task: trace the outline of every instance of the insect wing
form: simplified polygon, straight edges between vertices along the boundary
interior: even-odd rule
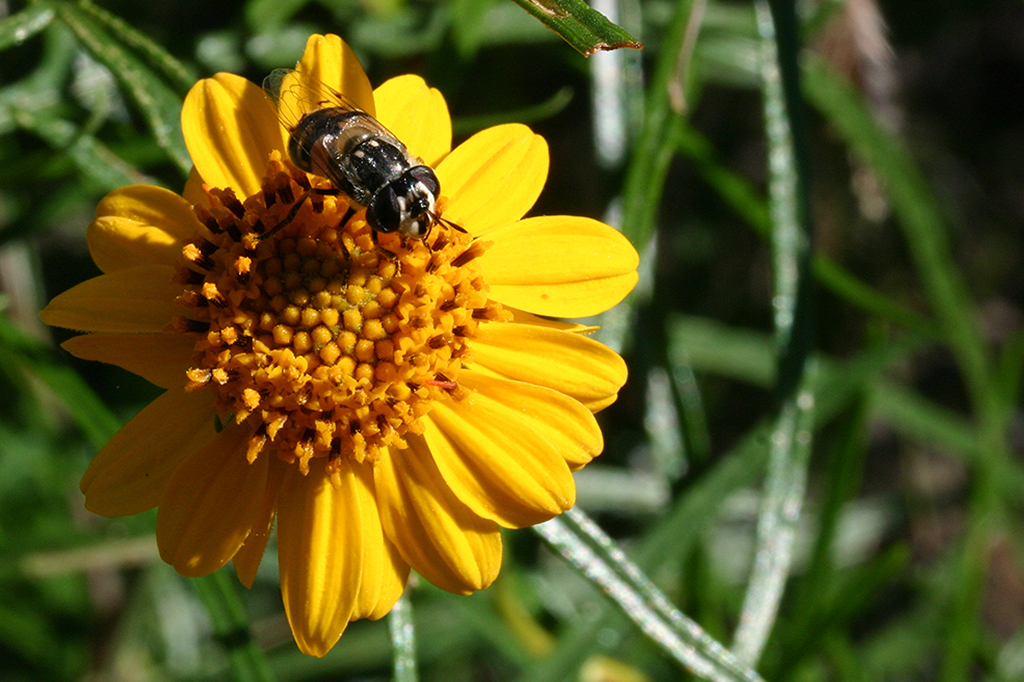
[[[294,69],[279,68],[271,72],[264,80],[263,89],[276,106],[280,120],[290,132],[303,117],[312,112],[327,108],[335,108],[366,113],[338,91],[327,84],[307,78],[302,78],[299,72]]]
[[[337,116],[337,127],[330,131],[336,135],[343,134],[351,128],[357,128],[359,137],[365,134],[387,141],[405,153],[405,145],[389,130],[375,118],[355,105],[336,90],[321,82],[301,77],[295,69],[275,69],[264,81],[264,89],[268,97],[273,100],[277,108],[279,118],[286,130],[286,139],[292,138],[303,118],[314,112],[332,110],[337,114],[356,112],[358,116]],[[318,141],[302,137],[295,144],[307,151]]]

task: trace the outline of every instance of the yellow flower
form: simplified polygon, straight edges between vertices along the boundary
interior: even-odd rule
[[[627,374],[618,355],[585,335],[588,328],[541,318],[592,316],[618,303],[636,283],[637,252],[614,229],[588,218],[561,216],[522,218],[542,190],[548,165],[546,142],[523,125],[493,126],[451,150],[451,123],[443,97],[414,75],[394,78],[373,91],[352,52],[337,36],[312,36],[295,73],[303,87],[337,91],[382,123],[438,174],[443,219],[423,241],[382,234],[376,244],[362,209],[353,212],[345,195],[307,192],[307,187],[330,189],[327,180],[300,172],[283,159],[289,134],[259,87],[229,73],[202,80],[188,93],[182,115],[183,131],[195,168],[182,196],[154,186],[130,186],[103,199],[87,235],[92,256],[103,274],[56,297],[41,314],[47,324],[88,332],[64,343],[71,354],[124,367],[168,390],[123,427],[99,453],[81,480],[88,510],[111,517],[158,508],[157,537],[161,557],[183,575],[203,576],[232,560],[242,583],[251,586],[276,516],[283,600],[298,645],[306,654],[325,655],[351,620],[386,615],[402,592],[410,567],[443,589],[463,595],[490,585],[502,561],[499,527],[519,528],[547,520],[574,505],[573,472],[599,454],[604,444],[593,413],[613,402]]]

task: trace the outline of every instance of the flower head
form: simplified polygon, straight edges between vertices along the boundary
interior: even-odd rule
[[[276,517],[283,600],[296,640],[304,653],[324,655],[352,620],[384,616],[402,593],[410,567],[445,590],[465,594],[486,587],[496,578],[501,559],[500,527],[525,527],[551,518],[574,504],[573,472],[601,452],[603,438],[592,414],[614,401],[627,373],[618,355],[585,335],[586,328],[538,316],[577,317],[599,313],[621,300],[636,282],[637,253],[616,231],[591,219],[563,216],[522,218],[538,196],[548,172],[545,141],[520,124],[491,127],[451,150],[451,124],[443,98],[416,76],[396,77],[373,91],[352,53],[337,36],[312,36],[294,76],[306,91],[336,92],[380,121],[439,177],[441,218],[424,240],[375,233],[366,222],[366,209],[322,177],[297,170],[287,158],[289,132],[259,86],[225,73],[199,82],[186,97],[181,123],[196,168],[181,196],[154,186],[130,186],[103,199],[88,233],[90,251],[103,274],[56,297],[41,314],[48,324],[89,332],[64,343],[72,354],[129,369],[168,390],[123,427],[97,455],[80,484],[90,511],[109,516],[133,514],[158,506],[157,538],[161,556],[183,575],[206,575],[232,560],[243,583],[251,585]]]

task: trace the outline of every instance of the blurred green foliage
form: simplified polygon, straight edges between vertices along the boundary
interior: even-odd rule
[[[310,32],[337,32],[356,49],[374,84],[399,73],[417,72],[446,95],[459,136],[508,119],[531,124],[551,145],[551,178],[534,212],[590,215],[621,226],[645,256],[641,286],[627,305],[601,319],[603,340],[622,345],[632,375],[617,404],[601,414],[607,451],[578,475],[579,505],[613,536],[681,610],[727,647],[739,623],[764,507],[762,491],[780,396],[772,239],[775,229],[762,87],[767,46],[751,3],[725,0],[623,0],[605,5],[645,49],[583,58],[514,3],[496,0],[327,0],[0,2],[0,572],[0,680],[237,679],[239,645],[262,650],[276,680],[389,679],[393,662],[386,622],[354,624],[325,660],[308,659],[296,651],[282,613],[274,556],[267,556],[254,588],[237,596],[219,575],[195,586],[158,561],[151,515],[103,520],[85,513],[76,483],[93,455],[119,424],[154,397],[157,389],[116,368],[77,361],[55,346],[67,333],[43,328],[36,313],[54,295],[97,273],[86,252],[84,231],[101,196],[125,184],[149,181],[180,191],[190,165],[177,124],[181,99],[197,77],[229,70],[259,82],[270,69],[294,64]],[[801,84],[808,104],[796,151],[809,157],[816,296],[810,312],[816,334],[815,427],[792,563],[784,566],[785,592],[757,669],[765,680],[1018,680],[1024,678],[1024,489],[1020,395],[1024,356],[1024,114],[1024,5],[1014,0],[955,3],[821,0],[801,8]],[[411,596],[422,680],[670,680],[687,674],[531,532],[507,534],[507,567],[492,590],[456,598],[421,582]]]

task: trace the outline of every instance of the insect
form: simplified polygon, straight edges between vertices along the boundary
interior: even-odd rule
[[[288,111],[282,102],[282,84],[295,70],[278,68],[264,80],[264,89],[275,102],[282,119],[289,128],[288,154],[293,164],[301,170],[326,178],[357,207],[366,209],[366,221],[372,229],[375,242],[378,233],[396,233],[404,238],[425,240],[434,224],[442,220],[435,209],[440,192],[440,185],[434,170],[410,154],[404,144],[374,117],[345,100],[341,94],[322,86],[332,96],[329,101],[311,91],[298,92],[299,111]],[[264,238],[282,228],[292,219],[307,196],[307,192],[283,221],[264,234]],[[295,78],[288,88],[300,88],[299,79]],[[329,190],[310,190],[327,194]]]

